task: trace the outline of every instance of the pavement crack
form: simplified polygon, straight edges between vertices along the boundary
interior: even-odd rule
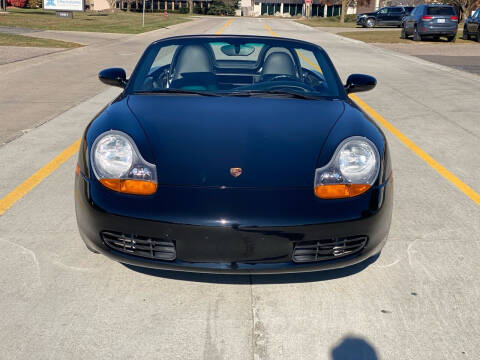
[[[215,307],[213,311],[211,303],[209,304],[206,322],[206,331],[204,351],[203,358],[206,359],[219,360],[224,359],[224,354],[218,348],[216,342],[217,337],[218,337],[216,325],[217,325],[219,309],[220,298],[217,298],[215,302]]]
[[[43,288],[43,285],[41,277],[41,268],[37,256],[34,251],[31,250],[19,244],[9,240],[2,238],[0,238],[0,242],[4,242],[11,245],[16,248],[20,250],[20,252],[28,256],[32,261],[35,268],[35,276],[37,283],[38,288]],[[5,246],[1,248],[5,249]]]
[[[249,279],[251,292],[251,304],[252,326],[252,360],[264,360],[267,356],[265,327],[263,323],[259,317],[259,310],[257,304],[259,298],[253,294],[253,286],[252,275],[249,275]]]

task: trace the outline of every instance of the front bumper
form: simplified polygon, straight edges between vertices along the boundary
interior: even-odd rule
[[[81,236],[88,247],[119,262],[137,266],[160,269],[210,273],[261,274],[303,272],[340,268],[361,262],[379,253],[386,241],[391,221],[393,184],[389,181],[348,202],[341,200],[331,200],[321,203],[322,208],[328,208],[327,213],[347,213],[347,209],[358,208],[352,201],[363,206],[367,204],[355,220],[337,216],[328,217],[323,214],[314,221],[306,216],[299,208],[308,207],[307,201],[313,197],[312,190],[297,189],[292,191],[291,195],[295,195],[299,202],[285,204],[297,208],[306,221],[296,218],[292,224],[292,216],[287,214],[293,210],[278,209],[278,204],[274,204],[270,212],[276,216],[274,220],[259,216],[255,209],[259,207],[253,204],[251,212],[252,216],[250,220],[243,219],[238,221],[213,221],[185,216],[184,221],[167,219],[149,219],[116,214],[111,210],[102,209],[92,201],[88,178],[76,176],[75,197],[77,220]],[[173,240],[176,247],[176,260],[168,261],[136,256],[113,249],[103,242],[102,231],[110,231]],[[364,248],[357,253],[333,259],[306,263],[292,262],[292,255],[295,244],[301,241],[310,241],[359,235],[367,236],[368,240]],[[245,191],[255,191],[255,198],[272,199],[272,190],[241,190],[220,192],[227,205],[241,202],[247,197]],[[216,201],[210,190],[196,189],[197,201]],[[175,193],[183,193],[187,189],[159,188],[159,197],[164,199],[169,195],[175,197]],[[118,194],[101,189],[107,198]],[[206,214],[210,205],[204,205]],[[286,199],[290,198],[288,194],[281,194]],[[234,219],[231,215],[226,219]],[[280,217],[285,212],[285,218]]]

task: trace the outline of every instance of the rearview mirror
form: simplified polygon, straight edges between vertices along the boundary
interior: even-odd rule
[[[127,82],[126,77],[126,73],[124,69],[120,68],[109,68],[101,71],[98,76],[99,76],[99,80],[108,85],[124,88]]]
[[[371,76],[362,74],[351,74],[348,78],[345,87],[344,87],[347,94],[350,93],[361,92],[368,91],[376,87],[377,82],[375,78]]]
[[[232,45],[228,44],[230,45],[225,45],[221,47],[221,49],[222,53],[228,56],[248,56],[252,54],[255,50],[254,46],[236,44]]]

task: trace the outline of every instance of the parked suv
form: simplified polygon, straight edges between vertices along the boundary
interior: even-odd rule
[[[475,37],[478,43],[479,41],[480,43],[480,8],[478,9],[477,9],[473,15],[468,17],[465,22],[463,33],[463,39],[465,40],[469,40],[473,37]]]
[[[458,27],[458,17],[453,7],[449,5],[438,5],[430,4],[428,5],[420,5],[415,8],[410,15],[405,18],[401,34],[401,38],[407,38],[413,34],[413,41],[420,41],[427,36],[431,36],[435,39],[437,39],[441,36],[446,36],[449,42],[455,41]]]
[[[406,15],[410,14],[410,13],[414,7],[394,6],[396,7],[387,7],[381,8],[374,12],[369,13],[357,14],[357,25],[364,27],[372,28],[377,25],[380,26],[395,26],[399,27],[402,25],[402,21]]]

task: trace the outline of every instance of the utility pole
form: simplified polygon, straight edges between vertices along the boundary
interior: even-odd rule
[[[145,0],[143,0],[143,10],[142,23],[142,27],[146,26],[145,25]]]

